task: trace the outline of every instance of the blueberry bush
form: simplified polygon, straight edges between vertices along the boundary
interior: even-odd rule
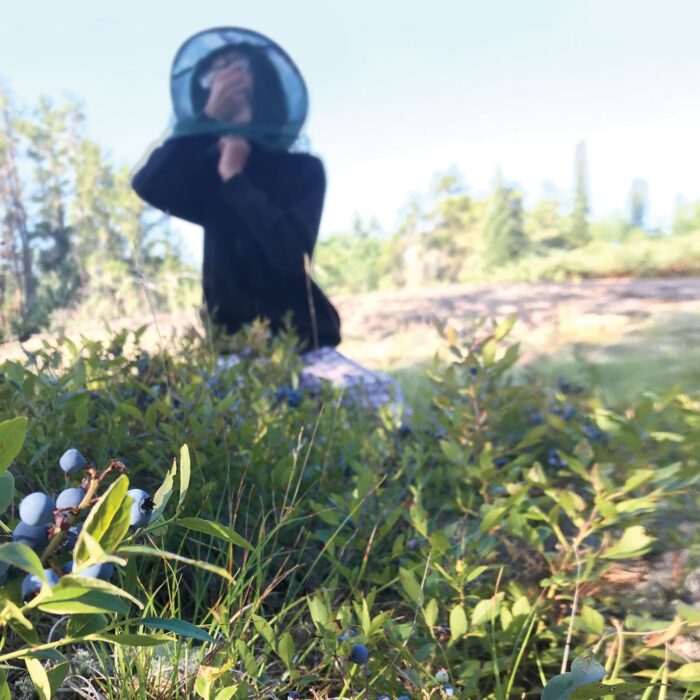
[[[441,325],[445,349],[427,372],[422,408],[407,421],[387,407],[375,416],[328,386],[319,397],[298,391],[300,367],[291,333],[272,340],[263,325],[250,326],[231,341],[241,360],[229,368],[216,367],[217,349],[193,332],[167,351],[148,353],[138,346],[143,329],[114,335],[108,343],[59,338],[22,362],[4,362],[0,388],[0,698],[44,697],[167,698],[511,698],[700,698],[700,596],[697,527],[700,425],[700,391],[675,389],[659,396],[643,391],[631,406],[604,405],[595,389],[567,376],[551,386],[534,374],[512,372],[519,350],[507,340],[515,318],[495,322],[480,319],[464,334]]]

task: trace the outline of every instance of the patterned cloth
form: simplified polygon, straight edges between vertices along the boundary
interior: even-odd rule
[[[332,347],[324,347],[306,353],[301,356],[304,365],[300,376],[299,389],[312,395],[316,395],[321,391],[324,381],[330,382],[334,387],[344,389],[344,399],[358,404],[375,411],[387,404],[393,409],[395,415],[405,418],[410,417],[411,411],[405,402],[400,388],[393,379],[384,373],[371,371],[360,364],[346,357]],[[222,368],[231,367],[241,360],[236,353],[218,358],[217,367]]]

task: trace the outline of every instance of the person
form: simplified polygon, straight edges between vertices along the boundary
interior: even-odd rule
[[[308,274],[308,265],[317,239],[325,191],[325,173],[320,159],[308,154],[268,149],[262,144],[237,136],[220,136],[206,132],[169,139],[154,151],[132,179],[133,189],[144,201],[165,212],[204,227],[203,282],[205,301],[212,320],[232,334],[258,317],[268,318],[273,334],[282,329],[284,316],[291,310],[293,325],[305,350],[337,346],[340,342],[340,318],[335,308]],[[257,98],[253,66],[263,64],[264,59],[248,51],[248,62],[240,47],[210,55],[196,71],[194,103],[201,102],[202,115],[208,120],[238,124],[254,122],[267,123],[284,109],[282,91],[260,90],[264,98]],[[268,110],[259,116],[258,109]]]
[[[156,148],[132,178],[133,189],[145,202],[167,213],[204,227],[203,282],[204,297],[211,319],[231,334],[260,317],[268,320],[272,334],[282,331],[290,314],[305,365],[301,378],[301,387],[317,393],[325,380],[350,388],[353,395],[360,386],[369,404],[376,408],[399,391],[388,377],[370,371],[342,356],[336,349],[342,338],[339,312],[310,276],[310,262],[317,239],[326,189],[325,171],[320,159],[310,154],[289,151],[290,100],[278,70],[263,49],[244,40],[208,52],[192,67],[188,93],[188,126]],[[237,355],[221,358],[220,365],[236,363]]]

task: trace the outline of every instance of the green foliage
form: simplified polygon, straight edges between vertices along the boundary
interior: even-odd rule
[[[487,268],[490,269],[513,261],[522,255],[526,246],[526,240],[523,228],[523,211],[521,194],[512,188],[506,188],[499,174],[497,181],[490,212],[485,224],[483,239],[483,255]]]
[[[26,416],[26,437],[10,468],[20,495],[40,485],[52,493],[63,486],[56,460],[69,445],[90,446],[90,458],[101,465],[118,456],[128,471],[104,486],[87,522],[77,558],[85,563],[108,556],[118,560],[115,583],[63,576],[60,583],[23,607],[12,587],[1,589],[0,624],[9,625],[0,658],[9,668],[8,682],[15,685],[29,670],[22,659],[37,659],[52,684],[79,649],[95,653],[85,674],[107,696],[140,697],[147,691],[170,697],[249,697],[298,689],[305,696],[371,695],[443,696],[436,670],[445,668],[458,697],[505,699],[564,685],[553,697],[602,697],[672,682],[667,697],[694,684],[698,671],[672,654],[667,660],[657,645],[697,630],[700,618],[691,607],[669,603],[663,611],[640,611],[624,590],[602,586],[612,572],[652,552],[692,545],[678,527],[697,511],[700,394],[691,391],[642,396],[629,406],[606,406],[573,382],[514,381],[512,370],[519,350],[507,342],[514,318],[497,323],[477,322],[461,336],[449,326],[440,329],[452,359],[435,361],[428,372],[430,407],[415,417],[408,431],[388,411],[372,417],[329,390],[319,399],[308,396],[295,408],[275,400],[275,388],[297,384],[299,368],[292,337],[272,339],[256,327],[231,340],[234,347],[249,348],[238,365],[217,371],[207,343],[188,337],[170,354],[139,351],[137,333],[78,347],[63,337],[36,354],[30,366],[6,361],[0,387],[0,420]],[[156,516],[145,529],[125,534],[120,518],[128,480],[156,494]],[[572,616],[572,650],[585,661],[587,648],[606,656],[583,683],[557,680]],[[362,669],[347,659],[354,643],[367,645],[371,656]],[[71,619],[46,642],[59,614]],[[38,666],[30,661],[36,686],[46,685]],[[660,629],[657,643],[639,632]]]
[[[80,105],[70,101],[57,105],[42,97],[34,109],[21,108],[6,90],[0,90],[0,215],[5,224],[2,233],[3,254],[0,258],[0,333],[5,337],[24,336],[56,324],[54,311],[82,305],[83,320],[107,312],[112,316],[138,313],[147,301],[155,310],[181,308],[194,305],[199,284],[194,270],[183,262],[175,233],[154,216],[131,190],[129,169],[112,163],[104,151],[87,137],[85,119]]]

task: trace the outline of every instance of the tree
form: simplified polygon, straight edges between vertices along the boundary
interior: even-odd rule
[[[496,176],[496,184],[489,213],[483,229],[483,241],[484,245],[483,258],[487,268],[492,268],[513,261],[522,255],[527,246],[527,239],[524,230],[522,196],[517,189],[505,185],[500,172]]]
[[[629,198],[629,223],[632,228],[644,229],[646,225],[646,219],[648,212],[648,188],[647,183],[644,179],[635,178],[632,183]]]
[[[81,304],[87,316],[137,313],[144,308],[145,279],[149,281],[149,303],[156,308],[167,308],[167,304],[198,286],[195,274],[182,263],[177,242],[164,217],[147,207],[132,191],[128,169],[114,167],[99,147],[87,137],[84,114],[78,104],[67,102],[56,106],[43,97],[35,110],[19,109],[7,90],[0,89],[0,228],[2,247],[0,251],[0,312],[3,335],[14,334],[24,337],[49,325],[55,309]]]
[[[575,155],[575,189],[574,202],[568,239],[569,244],[573,247],[577,247],[585,245],[591,241],[588,218],[589,211],[588,178],[586,143],[582,141],[577,144]]]

